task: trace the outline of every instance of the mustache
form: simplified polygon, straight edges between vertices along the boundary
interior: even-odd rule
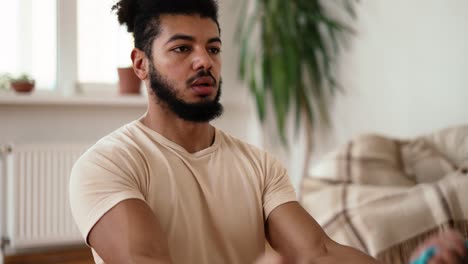
[[[187,86],[189,86],[198,79],[202,77],[208,77],[212,78],[214,84],[217,86],[217,82],[215,78],[212,74],[212,73],[204,69],[202,69],[198,71],[194,76],[189,78],[186,82]]]

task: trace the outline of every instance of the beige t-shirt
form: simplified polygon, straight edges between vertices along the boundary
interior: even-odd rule
[[[264,223],[271,211],[283,203],[296,200],[296,196],[285,169],[274,159],[264,152],[216,129],[213,145],[196,153],[190,153],[180,146],[147,127],[138,120],[126,125],[100,140],[77,161],[72,171],[70,183],[70,202],[73,215],[81,232],[86,240],[91,229],[106,212],[123,200],[134,198],[144,200],[156,215],[167,237],[171,258],[175,264],[251,264],[265,249]],[[96,263],[103,263],[100,257],[93,251]]]

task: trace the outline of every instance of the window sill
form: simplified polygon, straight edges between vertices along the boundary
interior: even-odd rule
[[[55,93],[35,93],[30,94],[0,93],[0,106],[78,106],[92,106],[115,107],[146,107],[147,103],[147,98],[141,95],[121,95],[99,96],[89,96],[77,95],[69,96],[59,95]]]

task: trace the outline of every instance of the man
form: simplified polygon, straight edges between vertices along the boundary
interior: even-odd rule
[[[340,245],[328,238],[318,224],[296,201],[295,194],[284,168],[266,153],[238,140],[211,126],[208,122],[221,115],[223,109],[219,101],[221,90],[220,28],[217,19],[217,6],[214,0],[121,0],[112,8],[117,11],[120,23],[127,25],[128,31],[134,33],[135,47],[131,54],[134,71],[149,89],[148,112],[141,118],[121,128],[100,140],[78,160],[73,169],[70,184],[70,198],[73,215],[88,244],[92,247],[96,263],[177,263],[213,264],[230,263],[271,263],[378,263],[374,259],[352,248]],[[261,257],[265,249],[265,238],[280,255],[268,255]]]

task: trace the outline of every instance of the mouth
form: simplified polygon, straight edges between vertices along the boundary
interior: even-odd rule
[[[215,86],[216,82],[213,78],[208,76],[204,76],[197,79],[192,83],[190,87],[197,95],[202,96],[208,96],[212,94],[216,90]]]

